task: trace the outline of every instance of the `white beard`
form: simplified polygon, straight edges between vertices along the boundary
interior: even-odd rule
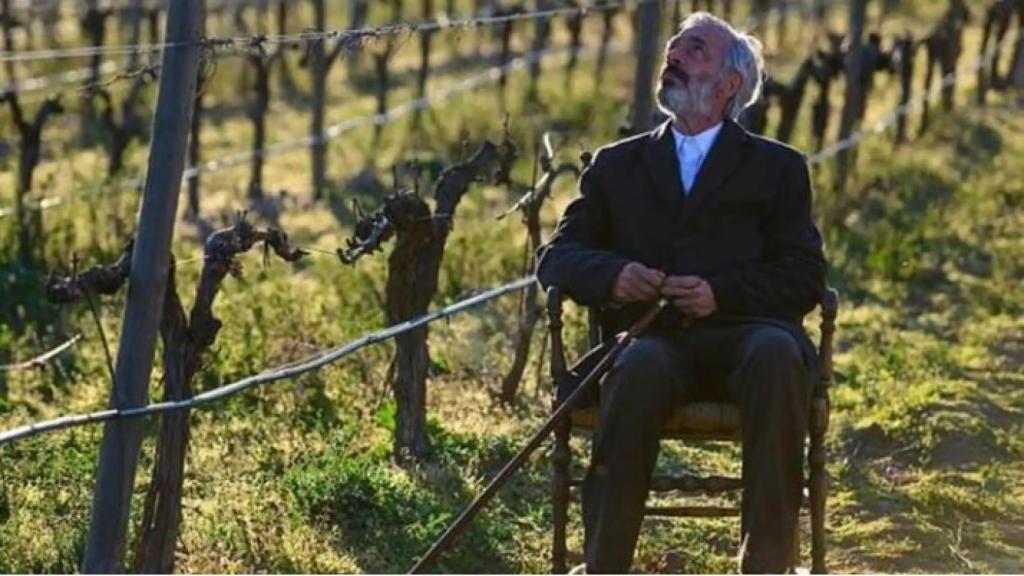
[[[676,84],[671,86],[666,86],[663,82],[659,84],[656,96],[659,108],[665,113],[675,119],[696,116],[707,116],[711,114],[711,109],[713,105],[714,93],[718,83],[717,79],[711,80],[700,80],[691,77],[685,85]]]

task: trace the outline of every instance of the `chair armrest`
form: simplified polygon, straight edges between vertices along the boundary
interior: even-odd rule
[[[821,333],[818,353],[820,368],[820,385],[823,393],[827,395],[827,390],[834,378],[833,355],[834,334],[839,303],[839,292],[833,288],[829,287],[824,294],[821,304]]]

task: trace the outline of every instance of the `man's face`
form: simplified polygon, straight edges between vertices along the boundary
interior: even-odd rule
[[[686,30],[673,37],[667,45],[657,95],[659,104],[678,118],[690,116],[724,116],[725,104],[736,90],[722,84],[724,57],[730,38],[726,32],[709,25],[700,25]]]

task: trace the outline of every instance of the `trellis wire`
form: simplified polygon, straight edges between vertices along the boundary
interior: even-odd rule
[[[64,71],[48,75],[33,77],[22,80],[18,80],[0,89],[0,93],[7,92],[15,92],[20,94],[44,90],[56,87],[62,87],[78,83],[93,77],[93,67],[82,67],[76,69]],[[117,63],[113,61],[105,61],[96,68],[101,75],[110,75],[117,71],[118,67]]]
[[[532,11],[510,14],[459,19],[451,19],[442,13],[437,20],[417,23],[406,23],[324,31],[307,31],[285,34],[248,35],[229,37],[208,37],[195,42],[182,42],[105,46],[89,46],[59,49],[46,49],[16,52],[0,52],[0,62],[23,62],[90,57],[98,55],[125,55],[152,52],[198,45],[213,49],[229,49],[248,50],[255,46],[271,44],[279,44],[300,47],[315,41],[333,39],[355,45],[364,39],[403,35],[411,35],[449,30],[467,30],[519,21],[546,20],[564,16],[585,15],[589,13],[616,10],[632,5],[639,5],[662,0],[621,0],[614,2],[576,7]],[[686,0],[671,0],[671,2],[682,2]]]
[[[160,402],[137,408],[103,410],[84,414],[66,416],[41,422],[24,425],[0,433],[0,445],[9,444],[21,439],[47,432],[117,419],[142,417],[164,412],[203,407],[209,404],[229,397],[251,388],[284,379],[293,378],[336,362],[368,346],[376,344],[495,299],[508,293],[521,290],[536,282],[536,277],[531,275],[497,287],[447,306],[441,309],[369,334],[349,343],[317,353],[297,362],[292,362],[199,394],[185,400]]]
[[[485,71],[457,82],[428,96],[405,102],[383,113],[360,116],[344,120],[325,129],[323,139],[309,136],[279,143],[257,150],[240,151],[209,160],[198,166],[187,168],[182,179],[186,180],[202,173],[214,172],[229,167],[243,165],[257,156],[265,158],[288,152],[312,147],[341,136],[353,130],[366,126],[387,124],[418,110],[424,110],[461,93],[469,92],[486,84],[498,82],[504,73],[517,70],[549,56],[563,56],[572,52],[572,47],[558,47],[535,51],[515,58],[505,64],[493,66]],[[769,9],[767,13],[749,18],[746,27],[751,27],[759,23],[783,16],[790,10],[791,3]],[[630,47],[624,43],[611,43],[608,47],[608,54],[622,54],[628,52]],[[593,58],[600,49],[590,46],[575,49],[582,59]],[[801,14],[811,7],[801,5]]]
[[[77,334],[54,348],[27,360],[11,364],[4,365],[0,365],[0,372],[12,372],[34,368],[41,368],[52,359],[71,347],[82,339],[82,334]]]

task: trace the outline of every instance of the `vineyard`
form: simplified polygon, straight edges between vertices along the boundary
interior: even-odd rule
[[[688,12],[710,10],[763,40],[768,73],[763,96],[740,117],[747,130],[784,141],[806,154],[812,169],[815,220],[825,237],[829,284],[841,294],[828,437],[828,567],[837,572],[1019,572],[1024,569],[1024,242],[1024,3],[1019,0],[707,0],[370,1],[365,0],[0,0],[0,537],[0,572],[407,572],[552,413],[550,338],[533,257],[578,189],[575,181],[601,146],[660,123],[652,89],[665,42]],[[429,569],[446,572],[549,572],[552,564],[551,447],[546,442]],[[648,572],[734,572],[739,529],[736,519],[650,519],[645,520],[633,569]],[[709,474],[738,473],[739,446],[703,442],[663,446],[658,469]],[[569,303],[565,315],[566,353],[579,358],[589,342],[586,309]],[[569,507],[568,560],[580,563],[583,533],[578,506]],[[586,461],[588,438],[572,438],[574,462]],[[736,505],[737,495],[703,496],[704,503]],[[803,558],[808,558],[810,529],[803,517]]]

